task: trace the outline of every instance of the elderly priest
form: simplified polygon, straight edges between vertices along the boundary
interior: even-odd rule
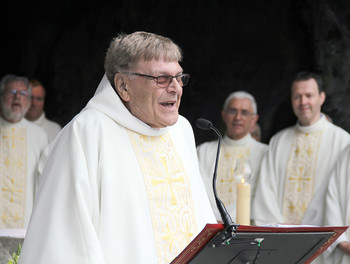
[[[179,47],[168,38],[145,32],[136,32],[128,35],[121,34],[112,41],[106,55],[105,64],[106,73],[99,85],[94,96],[83,110],[59,134],[47,161],[40,187],[38,197],[20,258],[21,264],[37,263],[64,264],[164,263],[169,263],[180,253],[203,228],[206,223],[216,223],[200,174],[197,159],[193,132],[189,122],[178,113],[182,92],[189,79],[189,75],[185,73],[179,63],[182,57]]]

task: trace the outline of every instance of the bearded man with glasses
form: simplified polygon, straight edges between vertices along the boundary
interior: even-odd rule
[[[256,101],[252,95],[244,91],[238,91],[232,93],[226,98],[221,115],[226,127],[226,132],[221,145],[220,156],[217,178],[217,189],[218,195],[225,205],[232,219],[236,219],[236,186],[240,181],[245,172],[245,180],[249,182],[252,186],[251,197],[253,197],[255,188],[256,178],[260,168],[261,161],[267,149],[267,145],[253,139],[250,132],[258,120],[257,107]],[[215,213],[217,220],[221,220],[220,214],[217,209],[212,186],[212,180],[217,149],[217,141],[212,141],[201,144],[197,148],[200,169],[212,207]]]
[[[0,193],[0,229],[25,229],[28,225],[32,210],[34,199],[35,185],[38,174],[37,167],[41,153],[44,148],[48,143],[47,135],[43,129],[23,118],[30,105],[30,101],[31,89],[27,78],[13,75],[6,75],[1,79],[0,88],[0,180],[1,184]]]
[[[105,59],[105,74],[94,95],[87,105],[61,132],[58,136],[48,158],[36,204],[21,254],[22,263],[78,264],[147,263],[170,263],[208,223],[216,223],[200,174],[197,159],[193,131],[188,121],[178,114],[183,88],[188,83],[189,75],[184,73],[179,63],[182,58],[181,49],[170,39],[147,32],[136,32],[128,35],[122,34],[112,40]]]

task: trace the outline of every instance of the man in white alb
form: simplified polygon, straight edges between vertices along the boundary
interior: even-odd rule
[[[22,250],[20,260],[21,264],[43,263],[58,264],[73,264],[157,263],[161,264],[170,263],[192,240],[203,228],[208,223],[216,223],[200,174],[196,153],[193,131],[188,121],[178,113],[182,92],[189,79],[189,75],[184,73],[179,63],[182,58],[181,49],[169,38],[145,32],[136,32],[131,34],[121,34],[111,41],[105,60],[106,75],[102,79],[94,95],[87,105],[59,134],[47,160],[32,217]]]
[[[323,222],[322,224],[326,226],[350,226],[350,149],[350,145],[344,149],[340,156],[338,161],[332,171],[326,190],[322,195],[325,197],[326,203]],[[323,253],[324,263],[329,264],[337,263],[342,264],[350,264],[350,230],[349,228]]]
[[[253,217],[258,225],[283,223],[288,224],[312,224],[307,220],[303,220],[306,211],[322,184],[326,180],[340,153],[350,142],[350,135],[344,130],[329,122],[321,112],[321,107],[325,100],[325,93],[322,87],[322,81],[318,75],[307,72],[300,72],[294,79],[291,86],[291,101],[294,112],[298,119],[297,124],[279,132],[271,138],[267,155],[263,159],[258,183],[253,204]],[[312,213],[307,219],[312,219]],[[323,203],[318,206],[323,207]]]
[[[267,145],[259,142],[252,138],[250,132],[258,120],[257,107],[254,97],[250,94],[244,91],[238,91],[230,94],[226,99],[221,113],[222,119],[226,126],[226,132],[221,145],[218,167],[217,179],[216,183],[218,196],[222,200],[232,219],[236,219],[236,184],[241,181],[242,175],[249,176],[245,180],[249,182],[252,186],[251,197],[254,196],[256,177],[260,167],[261,160],[267,149]],[[220,214],[217,209],[214,197],[212,182],[218,143],[217,141],[212,141],[201,144],[197,148],[197,152],[201,173],[206,186],[207,192],[218,221],[221,220]]]
[[[40,126],[44,129],[48,136],[49,142],[53,141],[61,129],[61,126],[57,123],[53,121],[46,118],[44,110],[46,91],[43,85],[38,80],[34,79],[30,79],[31,88],[32,92],[31,100],[31,104],[25,116],[29,120]]]
[[[31,92],[29,83],[26,77],[11,75],[6,75],[1,79],[0,88],[0,189],[0,229],[22,229],[27,227],[32,210],[34,199],[36,177],[38,173],[37,168],[41,152],[48,143],[47,136],[43,129],[23,118],[30,104],[30,100]]]

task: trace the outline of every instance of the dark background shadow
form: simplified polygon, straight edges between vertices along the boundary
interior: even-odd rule
[[[320,73],[324,81],[327,98],[323,110],[331,116],[335,123],[350,132],[349,82],[350,78],[349,34],[350,26],[350,2],[325,0],[315,1],[310,0],[236,1],[154,1],[114,0],[77,2],[72,0],[48,1],[9,1],[6,8],[1,8],[1,36],[2,47],[0,51],[1,64],[0,71],[1,76],[10,73],[35,77],[42,81],[48,92],[45,109],[48,117],[64,125],[83,108],[94,92],[104,73],[103,64],[105,53],[111,39],[121,32],[129,33],[139,30],[152,32],[172,38],[184,51],[183,69],[192,75],[189,85],[185,87],[180,112],[193,124],[197,144],[215,137],[212,133],[200,131],[194,125],[198,116],[212,120],[213,124],[223,131],[224,127],[221,121],[220,112],[225,97],[231,92],[237,90],[245,90],[253,94],[257,101],[263,135],[261,140],[266,143],[273,134],[296,121],[291,109],[289,97],[290,79],[297,71],[308,70]]]

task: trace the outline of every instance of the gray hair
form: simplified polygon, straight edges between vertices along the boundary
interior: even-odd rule
[[[0,95],[4,92],[5,88],[10,84],[14,82],[20,82],[24,83],[28,91],[29,99],[31,96],[31,87],[28,78],[23,76],[18,76],[11,74],[7,74],[1,79],[0,86]]]
[[[226,110],[229,104],[232,99],[248,99],[251,101],[252,105],[253,113],[256,114],[257,114],[257,105],[255,99],[252,95],[247,92],[243,91],[235,91],[237,92],[232,92],[226,99],[223,106],[223,110]]]
[[[173,61],[182,62],[182,52],[179,46],[173,42],[170,38],[165,37],[151,33],[139,31],[141,32],[135,32],[131,34],[121,34],[112,40],[106,54],[104,66],[105,67],[106,75],[110,83],[114,86],[114,77],[118,72],[129,71],[133,69],[136,63],[142,60],[149,61],[154,59],[157,60],[163,59],[166,61]]]

